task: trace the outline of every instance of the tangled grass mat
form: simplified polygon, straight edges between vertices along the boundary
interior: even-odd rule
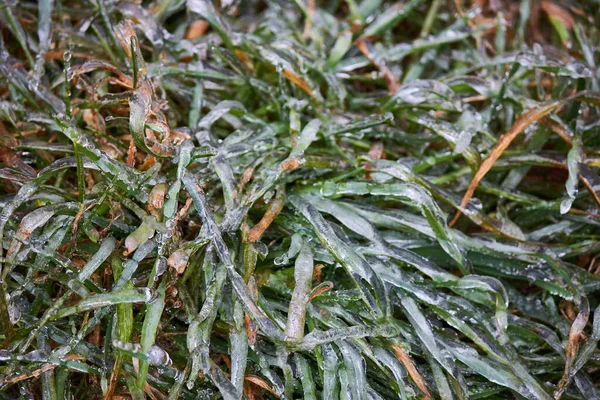
[[[600,399],[600,317],[598,293],[600,286],[600,183],[599,52],[600,5],[598,1],[524,0],[289,1],[193,0],[184,1],[43,0],[2,2],[0,15],[0,398],[13,399],[338,399]]]

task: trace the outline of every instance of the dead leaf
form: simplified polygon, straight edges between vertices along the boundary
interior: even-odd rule
[[[25,375],[20,375],[3,381],[8,384],[12,384],[15,383],[32,378],[35,378],[39,376],[43,373],[51,370],[59,366],[58,364],[45,364],[42,368],[35,370],[30,373]],[[80,355],[71,354],[64,356],[65,360],[72,360],[85,361],[85,358]]]
[[[133,168],[135,165],[135,158],[136,148],[134,143],[132,139],[129,144],[129,146],[127,156],[127,165]]]
[[[388,87],[388,94],[392,95],[396,93],[400,86],[399,80],[388,67],[384,60],[380,60],[375,58],[371,52],[366,42],[363,38],[359,38],[356,42],[357,47],[363,54],[383,75]]]
[[[201,20],[197,20],[192,23],[189,27],[186,33],[185,38],[189,40],[193,40],[202,37],[210,26],[207,21]]]
[[[272,394],[276,397],[279,398],[279,397],[265,380],[255,375],[246,375],[244,378],[245,380],[250,382],[266,390]]]
[[[162,211],[164,203],[165,196],[169,188],[169,186],[165,183],[160,183],[155,185],[150,192],[147,203],[147,211],[152,215],[159,221],[162,219]]]
[[[238,193],[241,193],[244,187],[252,178],[254,170],[254,168],[250,167],[249,167],[243,172],[241,180],[238,186]]]
[[[185,270],[188,264],[189,256],[183,249],[178,249],[172,253],[168,259],[168,266],[176,270],[177,274],[182,274]]]
[[[246,331],[250,346],[253,347],[256,342],[257,332],[258,328],[256,322],[251,318],[250,314],[246,313],[244,315],[244,320]],[[256,285],[256,282],[252,276],[248,283],[248,287],[251,298],[256,301],[258,297],[258,289]]]
[[[380,142],[376,142],[372,144],[368,153],[371,158],[376,161],[381,159],[384,154],[383,151],[383,143]],[[364,162],[363,164],[366,171],[373,171],[375,169],[374,168],[370,162]],[[369,180],[371,179],[370,173],[368,172],[366,174],[366,179]]]
[[[393,344],[392,346],[394,353],[400,362],[404,365],[409,375],[418,388],[422,391],[425,396],[425,400],[429,400],[433,399],[426,386],[423,378],[417,370],[409,356],[403,348],[396,344]]]
[[[583,331],[589,319],[590,313],[589,304],[585,298],[579,303],[579,311],[572,324],[570,329],[568,342],[565,351],[565,368],[564,373],[554,393],[554,399],[559,400],[571,381],[573,375],[571,370],[578,353],[579,348],[583,337]]]
[[[253,226],[250,230],[248,234],[248,242],[252,243],[256,241],[261,237],[264,232],[271,224],[276,217],[280,214],[282,210],[284,205],[285,193],[283,188],[278,190],[276,198],[272,202],[262,218],[257,224]]]
[[[561,21],[562,25],[567,29],[572,29],[574,25],[574,20],[570,13],[555,3],[550,1],[543,1],[541,5],[542,10],[551,17],[553,17]]]
[[[239,49],[235,49],[234,52],[238,58],[250,71],[254,71],[254,66],[247,53]]]
[[[311,294],[309,298],[309,302],[313,300],[314,298],[327,291],[331,290],[334,286],[332,282],[327,282],[320,287],[314,290]]]
[[[312,97],[314,98],[314,95],[310,87],[306,81],[294,72],[284,68],[282,72],[284,76],[285,77],[293,83]]]
[[[281,164],[281,170],[284,171],[289,170],[293,170],[297,168],[301,165],[301,163],[298,159],[292,158],[291,158],[284,160]]]
[[[307,9],[307,16],[305,19],[305,23],[304,27],[303,36],[306,39],[310,38],[311,34],[312,20],[314,17],[316,10],[316,1],[314,0],[308,0]]]

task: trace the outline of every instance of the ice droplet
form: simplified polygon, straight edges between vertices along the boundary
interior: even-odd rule
[[[42,350],[34,350],[24,356],[23,359],[30,361],[36,361],[41,362],[46,360],[46,358]]]
[[[172,364],[172,360],[167,352],[161,348],[155,345],[154,344],[146,354],[148,358],[149,365],[160,366],[168,366]]]
[[[160,257],[160,258],[157,265],[156,274],[156,279],[162,275],[167,269],[167,261],[165,257]]]
[[[568,213],[573,203],[574,199],[575,198],[570,198],[563,200],[560,205],[560,212],[561,214],[565,214]]]
[[[10,352],[7,350],[0,350],[0,361],[9,361],[11,358]]]

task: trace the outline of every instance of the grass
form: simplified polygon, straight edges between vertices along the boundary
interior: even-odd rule
[[[0,398],[63,399],[333,398],[354,399],[600,399],[600,307],[600,235],[599,48],[600,4],[596,1],[360,1],[166,1],[136,2],[44,0],[2,4],[0,55]]]

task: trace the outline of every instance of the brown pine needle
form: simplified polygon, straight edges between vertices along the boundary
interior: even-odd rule
[[[554,102],[541,107],[531,109],[520,116],[508,132],[502,135],[489,155],[481,165],[472,180],[453,219],[449,224],[451,228],[461,215],[461,209],[465,208],[474,194],[480,182],[516,137],[528,127],[532,123],[542,118],[560,106],[563,102]]]

